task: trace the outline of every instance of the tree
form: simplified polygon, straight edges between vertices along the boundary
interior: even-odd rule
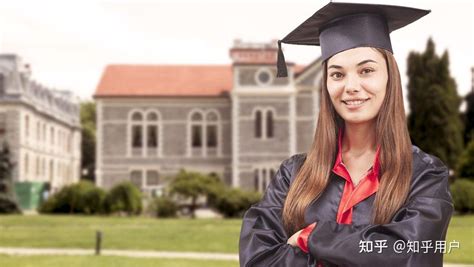
[[[81,170],[87,170],[87,174],[83,178],[88,180],[95,181],[95,160],[96,138],[96,111],[95,102],[82,102],[80,105],[80,114],[82,130],[82,142],[81,146],[82,155]]]
[[[170,185],[170,194],[176,194],[185,198],[191,199],[190,210],[192,218],[196,217],[195,216],[195,211],[197,207],[197,201],[199,197],[204,196],[208,196],[214,194],[219,187],[220,181],[215,175],[205,175],[200,173],[194,172],[186,172],[185,170],[181,170],[178,174],[173,180]]]
[[[457,176],[460,177],[469,179],[474,182],[474,139],[472,139],[463,152],[460,157],[459,160],[457,168]]]
[[[9,148],[7,143],[3,143],[3,147],[0,151],[0,213],[19,213],[20,209],[16,200],[12,175],[11,175],[14,165],[10,160],[10,153]]]
[[[454,79],[450,76],[449,69],[449,56],[446,50],[440,58],[435,52],[435,45],[431,38],[427,42],[426,50],[422,53],[414,52],[409,53],[407,74],[409,78],[408,87],[408,96],[410,109],[410,113],[408,117],[408,125],[411,137],[413,143],[421,148],[426,152],[435,155],[453,169],[456,164],[459,156],[462,150],[463,142],[462,134],[463,130],[459,109],[462,99],[458,96]]]
[[[464,143],[466,144],[470,142],[472,140],[474,140],[474,91],[473,91],[468,94],[467,94],[465,98],[466,104],[466,110],[464,114],[463,113],[464,125]]]

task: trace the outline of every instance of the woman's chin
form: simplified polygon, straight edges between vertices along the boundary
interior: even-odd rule
[[[354,124],[362,124],[366,123],[371,122],[375,119],[375,117],[369,116],[362,114],[351,114],[347,115],[347,114],[344,116],[340,116],[344,119],[345,123]]]

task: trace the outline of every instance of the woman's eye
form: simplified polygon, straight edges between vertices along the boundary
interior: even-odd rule
[[[330,75],[330,76],[335,79],[339,79],[343,77],[342,73],[338,72],[335,72]]]
[[[362,70],[362,74],[367,74],[372,72],[375,70],[368,68],[366,68]]]

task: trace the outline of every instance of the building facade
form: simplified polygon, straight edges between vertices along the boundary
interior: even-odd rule
[[[296,153],[306,152],[312,143],[319,109],[321,63],[318,59],[308,66],[289,65],[289,78],[277,78],[275,65],[277,52],[276,43],[254,44],[236,41],[230,51],[233,65],[111,65],[106,68],[94,96],[97,107],[97,128],[96,181],[99,186],[109,188],[118,182],[130,180],[147,193],[159,190],[181,169],[218,174],[226,184],[248,190],[264,191],[284,159]]]
[[[11,159],[15,166],[12,174],[15,182],[47,182],[53,192],[65,185],[77,182],[80,177],[81,149],[81,135],[79,113],[79,103],[69,91],[59,91],[46,88],[30,78],[31,74],[29,65],[24,65],[19,57],[13,54],[0,54],[0,143],[6,142],[9,146],[11,154]]]

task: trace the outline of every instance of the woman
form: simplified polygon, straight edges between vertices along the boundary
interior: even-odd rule
[[[240,239],[240,266],[380,266],[442,266],[443,256],[442,245],[453,210],[452,200],[448,188],[448,169],[439,159],[422,151],[411,143],[406,124],[400,77],[395,59],[392,54],[389,33],[426,15],[429,11],[393,6],[338,3],[330,3],[317,12],[281,41],[287,43],[321,45],[323,65],[323,79],[319,117],[312,147],[308,153],[294,155],[283,162],[260,203],[251,207],[244,216]],[[286,76],[286,71],[283,55],[279,50],[278,76]]]

